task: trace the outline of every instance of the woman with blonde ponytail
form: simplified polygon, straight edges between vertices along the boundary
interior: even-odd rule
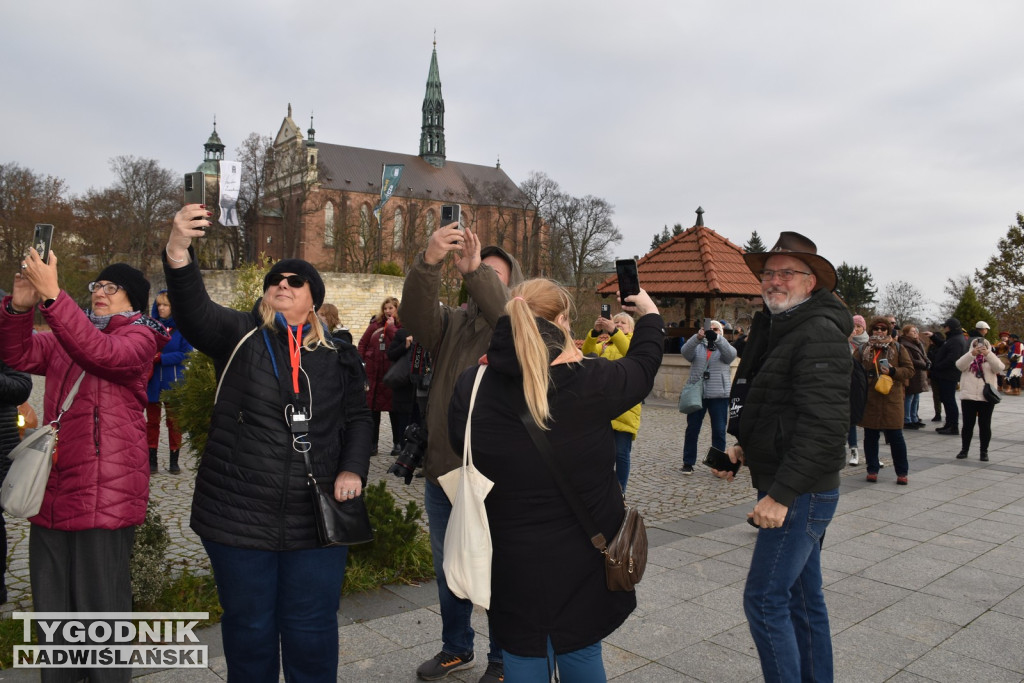
[[[497,322],[484,362],[488,366],[479,388],[473,412],[473,457],[475,466],[495,483],[486,500],[493,547],[490,623],[494,640],[502,645],[506,680],[547,680],[556,666],[565,680],[605,681],[600,641],[619,627],[636,605],[635,593],[606,589],[602,554],[596,551],[519,418],[524,406],[549,439],[561,474],[579,494],[606,538],[613,538],[624,517],[624,500],[614,469],[616,453],[611,420],[642,400],[650,392],[662,356],[664,329],[657,307],[643,290],[622,303],[625,310],[640,314],[628,353],[619,360],[586,357],[575,347],[570,334],[572,300],[565,290],[550,280],[534,279],[513,288],[503,316]],[[449,431],[455,452],[461,452],[468,408],[476,367],[459,377],[449,411]]]

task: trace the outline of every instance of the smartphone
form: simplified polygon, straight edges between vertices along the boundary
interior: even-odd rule
[[[714,447],[710,447],[703,461],[706,466],[719,471],[729,471],[735,474],[739,471],[740,466],[739,462],[733,463],[725,452]]]
[[[48,264],[48,259],[51,248],[54,229],[53,224],[36,224],[34,229],[33,246],[39,255],[43,262]]]
[[[461,209],[460,205],[454,204],[441,206],[440,221],[442,227],[456,222],[458,228],[461,229]]]
[[[620,300],[625,302],[626,297],[634,294],[638,294],[640,290],[637,267],[635,259],[621,259],[616,261],[616,271],[618,280],[619,294]]]
[[[184,205],[195,204],[206,205],[206,200],[205,191],[206,189],[204,172],[193,172],[184,175]]]
[[[601,304],[601,312],[600,317],[606,319],[611,319],[611,308],[610,304]]]

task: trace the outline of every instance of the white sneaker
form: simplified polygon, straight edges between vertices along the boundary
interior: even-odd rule
[[[856,447],[852,447],[848,450],[850,451],[850,455],[848,463],[851,466],[855,466],[859,465],[859,457],[858,450]]]

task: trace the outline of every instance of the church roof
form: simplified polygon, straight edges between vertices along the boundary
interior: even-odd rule
[[[706,295],[727,297],[734,296],[761,296],[760,280],[748,268],[743,258],[744,250],[704,225],[699,219],[697,224],[657,247],[638,261],[638,273],[642,288],[652,295],[665,296]],[[617,279],[613,274],[596,289],[599,294],[614,294],[618,288]]]
[[[457,203],[462,202],[484,205],[519,203],[523,196],[518,187],[500,167],[479,165],[448,160],[442,168],[433,166],[419,156],[414,155],[318,142],[319,159],[327,174],[319,177],[324,188],[380,194],[382,164],[405,164],[400,183],[393,196],[433,201]]]

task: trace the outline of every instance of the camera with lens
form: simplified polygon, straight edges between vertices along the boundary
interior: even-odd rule
[[[387,470],[387,474],[392,474],[398,477],[404,477],[406,486],[411,483],[415,470],[422,465],[427,450],[427,431],[425,427],[417,423],[413,423],[407,427],[404,434],[405,442],[393,465]]]

